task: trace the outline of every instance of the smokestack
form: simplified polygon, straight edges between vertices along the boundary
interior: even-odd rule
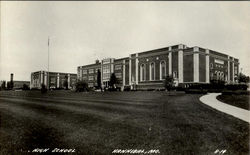
[[[13,78],[14,74],[12,73],[11,72],[10,81],[13,81]]]

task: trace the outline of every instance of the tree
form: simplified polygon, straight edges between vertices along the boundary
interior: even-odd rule
[[[88,84],[84,81],[78,81],[77,83],[76,81],[75,87],[76,85],[76,90],[77,92],[88,91]]]
[[[101,73],[99,69],[98,68],[97,75],[97,87],[100,88],[101,88]]]
[[[65,75],[65,79],[63,85],[66,90],[68,90],[68,77],[69,76]]]
[[[23,88],[21,89],[25,90],[29,90],[29,86],[27,84],[23,84]]]
[[[46,88],[45,84],[42,83],[41,88],[41,93],[43,94],[47,92],[47,88]]]
[[[8,90],[12,89],[11,86],[11,82],[9,80],[7,83],[7,88]]]
[[[238,77],[237,78],[239,83],[249,83],[249,76],[244,75],[243,73],[239,73]]]
[[[10,84],[10,89],[13,89],[14,87],[14,83],[11,79]]]
[[[167,75],[165,78],[164,83],[165,90],[166,89],[169,91],[173,88],[174,84],[174,78],[170,75],[171,76]]]
[[[7,89],[6,88],[6,81],[2,81],[1,88],[3,90]]]
[[[118,81],[115,75],[115,73],[112,73],[110,78],[109,87],[110,85],[111,89],[114,89],[115,88],[115,84],[118,84]]]

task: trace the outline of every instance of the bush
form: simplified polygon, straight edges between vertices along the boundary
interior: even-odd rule
[[[190,94],[207,94],[208,91],[204,89],[187,89],[186,88],[185,93]]]
[[[222,93],[222,95],[250,95],[250,92],[246,90],[224,90]]]
[[[247,84],[228,84],[227,86],[226,84],[226,89],[229,90],[235,90],[233,91],[238,90],[247,90],[248,87]]]
[[[43,84],[42,83],[41,93],[43,93],[43,94],[47,92],[47,89],[45,85]]]
[[[186,89],[185,88],[181,86],[178,86],[174,88],[176,91],[185,91]]]
[[[166,76],[163,84],[164,84],[165,89],[169,90],[167,91],[173,90],[174,84],[174,80],[173,76],[169,75],[171,76],[167,75],[169,76]]]
[[[21,89],[25,90],[29,90],[30,89],[28,85],[24,84],[23,83],[23,88]]]
[[[77,81],[75,85],[76,87],[76,92],[81,92],[90,90],[88,88],[88,84],[84,81],[78,81],[78,83]]]
[[[185,89],[195,89],[206,90],[210,92],[221,92],[225,87],[225,83],[222,81],[218,81],[212,80],[214,81],[210,81],[212,82],[208,84],[208,83],[195,83],[191,84],[188,88]]]
[[[124,86],[124,90],[122,91],[130,91],[131,90],[130,86]]]

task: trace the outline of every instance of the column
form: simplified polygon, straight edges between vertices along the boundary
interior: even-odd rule
[[[110,70],[111,68],[111,74],[114,73],[114,59],[111,59],[111,61],[110,68],[111,66]]]
[[[34,83],[33,78],[33,73],[31,73],[30,88],[30,90],[33,86],[33,81]]]
[[[101,86],[103,89],[103,59],[101,62],[101,69],[100,67],[101,71]]]
[[[228,80],[227,78],[229,84],[230,82],[230,56],[228,56]]]
[[[183,50],[179,50],[181,51],[178,51],[178,75],[179,83],[183,83]]]
[[[209,65],[210,64],[209,59],[209,51],[210,50],[206,49],[206,83],[209,83],[210,81],[209,77],[210,79],[210,75],[208,74],[210,74]]]
[[[132,66],[131,59],[131,54],[129,57],[129,85],[131,85],[131,71],[132,69],[131,66],[132,68],[131,64]]]
[[[172,52],[169,52],[168,59],[169,57],[169,75],[172,75]]]
[[[47,72],[45,70],[44,75],[44,85],[47,86]]]
[[[234,58],[232,58],[232,80],[234,84],[235,80],[234,77],[235,79],[234,70]]]
[[[68,74],[68,80],[67,78],[68,82],[68,88],[70,88],[70,74]]]
[[[40,75],[41,84],[43,84],[44,80],[43,82],[44,72],[42,71],[41,70]]]
[[[60,76],[58,72],[57,77],[57,88],[61,87],[60,86],[59,83],[60,85]]]
[[[198,54],[199,48],[198,47],[194,47],[193,62],[195,63],[193,64],[194,68],[193,75],[194,73],[193,77],[194,75],[194,82],[199,82],[199,52]]]
[[[135,66],[136,64],[136,71],[135,75],[136,73],[135,82],[136,80],[136,85],[138,85],[138,77],[139,79],[138,74],[138,61],[139,63],[138,58],[138,53],[136,53]]]
[[[126,74],[125,76],[126,72],[125,74],[126,71],[125,68],[126,70],[125,66],[126,68],[125,60],[123,60],[123,86],[125,86],[125,78]]]
[[[81,79],[79,79],[81,82],[82,78],[82,67],[80,67],[80,73],[79,78]]]

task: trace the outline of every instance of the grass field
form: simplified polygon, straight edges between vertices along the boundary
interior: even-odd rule
[[[217,150],[227,150],[226,154],[249,154],[249,124],[240,120],[215,110],[201,103],[199,100],[200,95],[179,93],[155,92],[121,92],[77,93],[69,91],[53,91],[46,94],[42,94],[38,91],[17,92],[11,91],[0,91],[0,154],[24,154],[37,148],[68,148],[75,149],[77,154],[111,154],[114,149],[141,149],[148,150],[152,149],[159,150],[161,154],[213,154]]]
[[[248,110],[250,110],[249,103],[250,105],[249,95],[237,95],[234,94],[230,95],[220,95],[216,98],[222,102],[235,106],[241,108]]]

